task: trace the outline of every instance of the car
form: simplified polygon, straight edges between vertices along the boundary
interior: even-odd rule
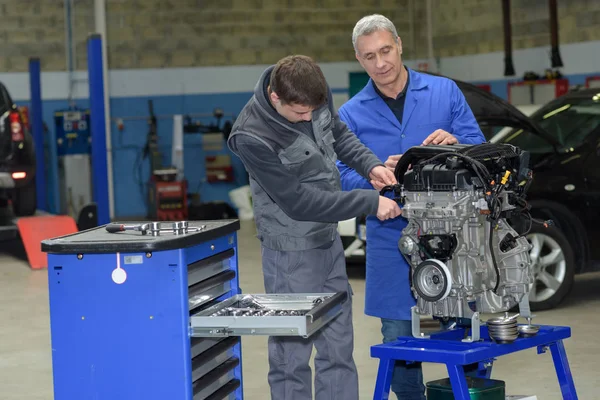
[[[515,107],[499,97],[468,83],[453,79],[463,93],[488,141],[494,143],[510,143],[530,153],[530,165],[534,174],[533,182],[528,192],[528,202],[533,219],[530,226],[521,227],[532,246],[530,254],[533,263],[535,282],[530,288],[529,299],[532,310],[537,311],[555,308],[562,302],[571,290],[575,275],[597,269],[600,252],[600,247],[592,245],[600,235],[600,171],[597,167],[600,161],[600,89],[574,90],[539,107],[528,116]],[[355,234],[362,228],[355,228],[354,236],[358,241],[350,241],[348,237],[342,239],[345,244],[352,243],[345,248],[347,258],[355,262],[366,252],[364,235]],[[351,234],[352,221],[342,221],[340,235]]]
[[[33,138],[25,122],[24,114],[13,101],[5,85],[0,82],[0,207],[7,207],[11,202],[14,215],[18,217],[34,215],[37,207],[35,177],[36,167],[36,159]]]

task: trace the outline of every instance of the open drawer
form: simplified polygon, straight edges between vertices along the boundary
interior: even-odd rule
[[[192,336],[197,337],[228,336],[256,335],[309,337],[323,326],[336,317],[341,311],[343,303],[347,300],[347,291],[338,293],[316,294],[243,294],[234,296],[218,304],[203,310],[191,316],[190,320]]]

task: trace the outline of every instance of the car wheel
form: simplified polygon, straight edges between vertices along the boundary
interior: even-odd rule
[[[571,245],[574,255],[576,268],[575,273],[585,271],[590,261],[589,239],[587,235],[586,229],[582,223],[580,217],[574,214],[572,210],[561,204],[546,200],[535,200],[531,202],[531,215],[535,218],[544,220],[549,219],[553,221],[555,226],[563,233]]]
[[[30,183],[25,186],[19,188],[15,190],[12,200],[13,210],[16,216],[30,216],[35,214],[37,208],[36,189],[35,181],[31,181]]]
[[[526,237],[532,245],[530,252],[534,278],[534,282],[530,287],[529,298],[531,310],[536,311],[551,309],[559,305],[570,291],[573,284],[575,272],[575,260],[570,243],[563,233],[557,228],[553,226],[547,228],[535,223]]]

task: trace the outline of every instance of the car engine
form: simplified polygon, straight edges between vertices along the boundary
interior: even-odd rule
[[[528,295],[530,285],[533,281],[530,254],[530,244],[524,234],[516,231],[533,223],[525,199],[526,193],[532,179],[532,172],[528,167],[530,154],[511,145],[486,143],[478,145],[436,145],[413,147],[403,154],[395,170],[397,185],[384,188],[381,193],[392,192],[403,209],[402,216],[409,221],[399,240],[399,248],[411,267],[409,278],[417,304],[413,309],[413,320],[423,314],[444,318],[471,319],[474,327],[479,327],[479,314],[505,312],[519,305],[521,316],[530,318]],[[419,332],[413,322],[413,334],[418,336]]]

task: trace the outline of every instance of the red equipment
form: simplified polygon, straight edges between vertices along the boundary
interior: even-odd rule
[[[150,210],[153,212],[152,219],[159,221],[174,221],[187,220],[188,216],[187,197],[187,183],[185,180],[179,181],[162,181],[155,175],[151,180],[149,190]]]

